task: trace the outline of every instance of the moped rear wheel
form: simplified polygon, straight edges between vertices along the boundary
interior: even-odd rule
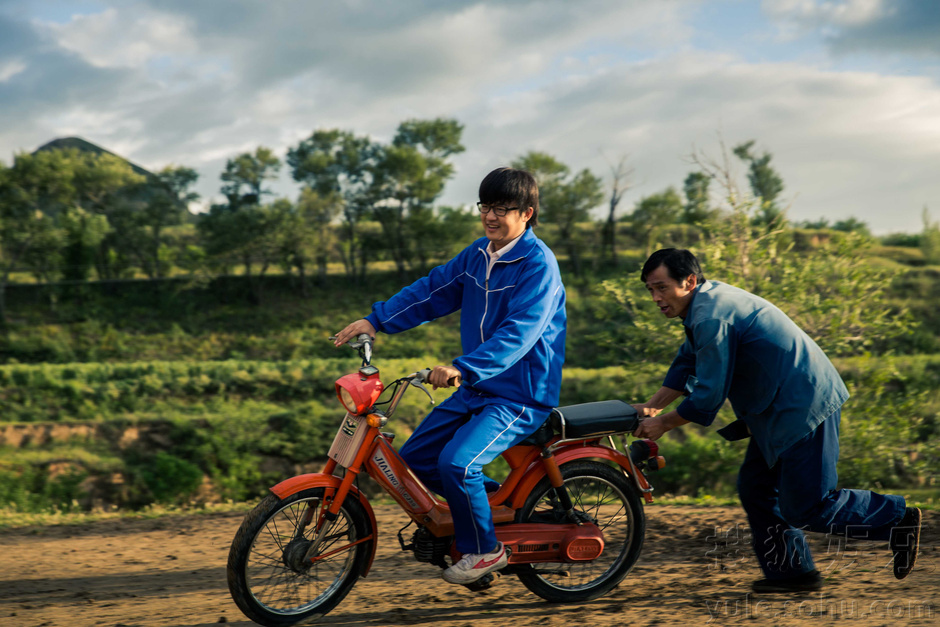
[[[374,540],[374,532],[368,515],[357,499],[351,495],[346,498],[335,521],[323,523],[329,526],[317,554],[326,556],[313,562],[303,560],[316,532],[316,524],[323,511],[324,488],[311,488],[282,499],[270,494],[246,516],[231,545],[227,569],[229,587],[234,601],[249,619],[269,627],[279,627],[319,618],[333,609],[348,593],[367,564]],[[372,539],[353,545],[357,541],[371,535]]]
[[[639,557],[645,533],[645,517],[638,491],[622,472],[601,463],[592,461],[578,461],[561,466],[561,473],[575,509],[583,519],[593,522],[602,530],[605,547],[601,555],[589,562],[532,565],[531,571],[517,574],[523,584],[536,595],[553,602],[582,602],[602,596],[618,585],[628,573]],[[547,477],[538,483],[517,514],[516,522],[567,523],[562,508]]]

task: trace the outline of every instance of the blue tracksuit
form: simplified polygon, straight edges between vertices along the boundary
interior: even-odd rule
[[[681,418],[709,426],[727,397],[739,420],[718,432],[730,439],[752,436],[739,476],[738,492],[749,519],[758,560],[768,578],[789,578],[815,568],[801,528],[875,540],[887,540],[892,526],[905,514],[904,498],[859,490],[837,489],[838,437],[842,405],[849,394],[838,373],[822,350],[777,307],[751,293],[716,281],[705,281],[695,292],[683,323],[687,336],[662,385],[690,393],[677,409]]]
[[[399,452],[422,482],[446,498],[454,516],[457,549],[464,553],[486,553],[497,545],[481,467],[540,426],[559,399],[566,330],[565,293],[554,254],[529,228],[509,251],[489,269],[488,238],[480,238],[452,259],[387,300],[376,303],[367,319],[379,332],[396,333],[460,310],[462,355],[452,362],[462,375],[462,387],[427,416]]]

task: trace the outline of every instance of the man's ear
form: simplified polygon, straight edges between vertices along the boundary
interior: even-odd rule
[[[522,214],[525,221],[528,222],[534,214],[534,210],[532,206],[528,207],[526,211]]]
[[[686,279],[686,289],[691,290],[695,289],[698,285],[697,276],[694,274],[690,274]]]

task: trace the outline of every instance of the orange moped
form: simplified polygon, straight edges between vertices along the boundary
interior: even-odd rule
[[[428,490],[410,470],[392,445],[393,435],[382,431],[408,388],[418,387],[431,396],[424,384],[430,370],[419,371],[384,386],[372,361],[372,338],[362,334],[350,344],[360,352],[362,367],[336,381],[336,395],[346,410],[321,472],[295,476],[271,487],[271,493],[245,517],[231,545],[227,568],[229,588],[236,605],[254,622],[271,627],[313,620],[327,614],[346,596],[359,577],[367,577],[376,552],[378,527],[374,511],[355,481],[363,472],[380,485],[412,519],[397,535],[402,549],[413,552],[416,560],[445,568],[460,558],[453,544],[453,522],[447,503]],[[620,583],[638,559],[644,538],[645,517],[641,501],[652,502],[652,488],[643,473],[663,466],[655,441],[636,440],[627,448],[626,436],[638,426],[637,412],[624,401],[607,400],[554,409],[546,422],[532,435],[502,454],[511,470],[499,489],[489,495],[497,536],[509,553],[508,565],[500,574],[514,574],[534,594],[553,602],[581,602],[604,595]],[[490,574],[466,587],[476,591],[487,588],[495,578]],[[404,533],[413,523],[416,527],[407,541]],[[613,437],[619,437],[624,451],[618,450]],[[389,400],[379,401],[386,390]]]

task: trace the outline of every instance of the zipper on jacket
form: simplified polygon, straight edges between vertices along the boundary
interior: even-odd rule
[[[491,271],[497,264],[502,263],[506,264],[513,263],[523,260],[526,256],[522,256],[513,260],[505,261],[498,259],[490,265],[490,255],[486,250],[479,248],[480,252],[483,253],[487,263],[487,267],[484,284],[485,296],[485,303],[483,315],[481,319],[480,328],[481,342],[485,342],[484,331],[484,323],[488,310],[489,280]]]
[[[488,311],[489,279],[491,267],[489,253],[482,249],[479,250],[483,253],[487,263],[484,286],[485,303],[483,315],[481,318],[480,327],[481,343],[485,342],[484,331],[484,323]]]

